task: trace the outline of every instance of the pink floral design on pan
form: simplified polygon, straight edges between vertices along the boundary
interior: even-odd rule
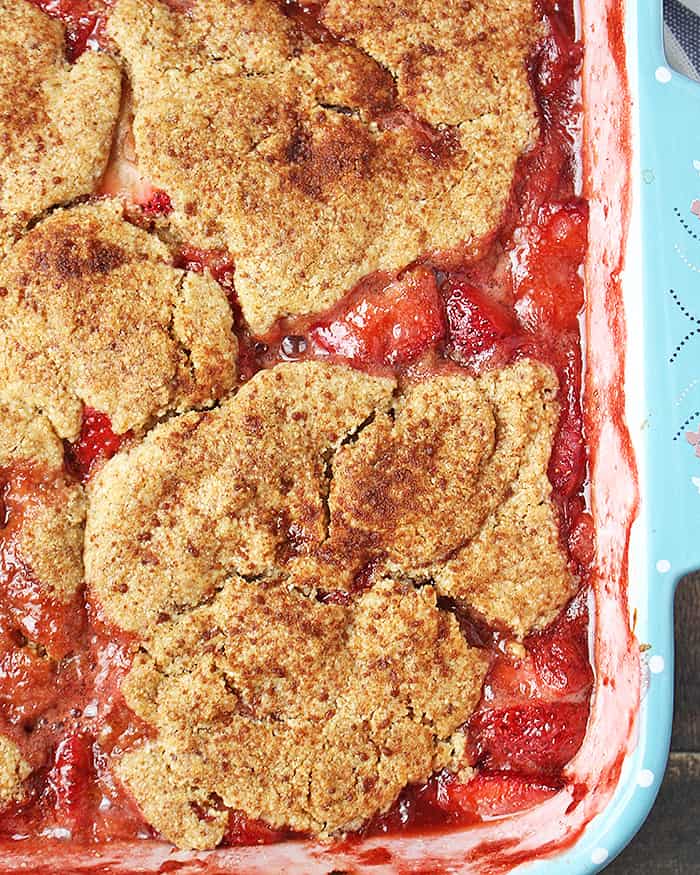
[[[697,432],[690,431],[686,432],[686,439],[690,445],[694,447],[695,451],[695,455],[700,459],[700,427]]]

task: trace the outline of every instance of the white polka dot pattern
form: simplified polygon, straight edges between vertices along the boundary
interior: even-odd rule
[[[642,788],[647,788],[653,785],[654,779],[654,775],[652,771],[648,769],[642,769],[639,773],[637,780],[638,786]]]
[[[663,672],[665,667],[665,662],[664,657],[658,654],[654,654],[649,660],[649,669],[652,674],[659,674]]]
[[[594,849],[591,855],[591,860],[594,864],[599,865],[603,863],[608,859],[609,853],[607,849],[601,847]]]

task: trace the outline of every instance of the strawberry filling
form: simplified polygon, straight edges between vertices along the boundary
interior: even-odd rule
[[[263,821],[249,818],[242,812],[235,810],[230,810],[228,828],[222,841],[223,846],[241,846],[269,844],[292,839],[295,835],[292,831],[275,829]]]
[[[161,190],[154,190],[149,198],[141,204],[142,209],[145,214],[150,217],[164,216],[169,214],[173,209],[171,201],[167,193]]]
[[[455,278],[445,285],[445,295],[450,349],[456,359],[479,367],[489,364],[503,364],[511,359],[519,344],[519,327],[510,310],[491,298],[477,287],[468,281]]]
[[[82,482],[86,482],[90,477],[95,466],[99,463],[109,459],[116,454],[126,440],[131,436],[131,431],[120,435],[114,433],[108,416],[87,406],[84,410],[80,434],[76,442],[66,445],[66,463],[70,471]]]
[[[56,819],[73,830],[80,828],[87,813],[85,803],[91,791],[94,776],[92,740],[86,733],[77,730],[61,740],[56,749],[53,765],[48,776],[48,793],[52,796]]]
[[[96,49],[105,43],[105,35],[106,11],[102,9],[96,9],[93,0],[29,0],[51,17],[59,20],[64,25],[66,33],[66,55],[69,61],[74,62],[87,48]]]
[[[376,365],[399,366],[410,364],[428,349],[439,343],[445,336],[444,306],[438,291],[434,272],[424,267],[415,267],[386,285],[382,282],[361,287],[333,313],[310,328],[308,335],[312,346],[320,352],[326,352],[357,365]]]
[[[459,813],[460,820],[472,817],[484,820],[509,814],[529,808],[542,802],[551,797],[561,789],[562,783],[555,781],[546,782],[527,777],[507,771],[480,771],[473,779],[465,783],[455,782],[450,792],[450,802],[453,809]]]
[[[253,337],[247,329],[235,293],[233,261],[227,251],[181,246],[174,265],[195,272],[209,271],[226,292],[234,312],[242,381],[276,362],[320,358],[371,371],[422,372],[457,365],[474,374],[529,355],[552,365],[559,377],[560,420],[549,465],[552,493],[560,512],[562,541],[568,550],[571,567],[584,583],[581,593],[549,628],[528,638],[521,647],[508,648],[500,635],[441,599],[441,607],[455,612],[470,643],[491,652],[491,665],[479,705],[466,727],[467,753],[461,772],[441,771],[423,784],[407,786],[392,807],[365,826],[360,835],[424,831],[504,816],[542,802],[566,786],[566,767],[579,748],[585,733],[593,677],[589,658],[585,576],[594,556],[594,526],[582,494],[587,464],[581,402],[581,355],[578,320],[583,306],[582,266],[587,246],[587,206],[577,195],[577,143],[579,135],[581,46],[574,41],[571,4],[540,0],[551,29],[532,59],[530,73],[542,120],[540,142],[520,160],[502,227],[478,257],[457,267],[430,256],[397,274],[377,273],[362,281],[329,311],[309,317],[282,320],[266,337]],[[86,643],[81,605],[65,608],[48,598],[21,559],[16,536],[33,490],[44,488],[40,476],[33,472],[0,472],[3,501],[0,506],[0,730],[16,735],[18,727],[52,726],[32,732],[31,749],[37,777],[33,802],[1,818],[0,836],[27,831],[27,824],[59,825],[82,837],[108,838],[152,835],[129,799],[110,778],[108,753],[136,743],[149,733],[126,708],[117,686],[133,654],[133,642],[123,641],[91,616],[92,640]],[[169,194],[154,187],[139,171],[126,104],[112,157],[100,193],[123,197],[147,220],[172,212]],[[112,457],[130,435],[115,435],[107,415],[86,407],[79,439],[66,447],[67,469],[85,483],[100,463]],[[72,60],[102,40],[102,13],[90,9],[89,0],[35,0],[47,13],[65,22],[68,52]],[[287,840],[294,835],[231,810],[224,845],[254,845]],[[319,42],[332,38],[318,20],[318,5],[286,2],[286,12]],[[451,143],[416,123],[416,147],[438,160]],[[353,594],[337,591],[319,594],[320,601],[345,604]],[[85,718],[95,710],[85,691],[99,700],[100,716]],[[27,642],[39,643],[56,656],[49,659]]]

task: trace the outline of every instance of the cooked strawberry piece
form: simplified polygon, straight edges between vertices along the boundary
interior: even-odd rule
[[[514,290],[516,298],[515,310],[522,325],[531,332],[548,326],[556,331],[576,328],[578,315],[583,305],[583,287],[582,268],[587,242],[587,206],[582,202],[575,202],[556,208],[539,223],[517,229],[514,235],[515,244],[510,252]]]
[[[545,0],[545,10],[548,14],[548,22],[551,30],[542,41],[534,62],[538,103],[545,104],[543,108],[549,122],[555,114],[557,123],[570,122],[580,101],[579,95],[570,94],[578,83],[575,80],[583,58],[582,44],[575,41],[574,15],[571,2],[563,3],[558,0]],[[552,112],[551,101],[556,100],[558,112]],[[548,7],[556,5],[558,13],[553,15]],[[568,98],[571,104],[564,106]],[[568,10],[561,8],[567,6]]]
[[[59,20],[64,24],[66,31],[66,54],[69,61],[74,62],[88,47],[96,48],[105,43],[105,12],[101,9],[97,9],[94,0],[29,0],[48,15]]]
[[[576,20],[573,0],[539,0],[539,4],[542,11],[549,19],[553,26],[561,28],[562,32],[572,41],[575,35],[575,22]]]
[[[113,145],[107,166],[96,194],[122,198],[130,204],[142,205],[148,203],[156,190],[147,178],[141,174],[137,165],[136,150],[132,127],[131,115],[126,105],[121,110]]]
[[[127,438],[131,437],[131,431],[120,435],[114,433],[108,416],[87,406],[84,410],[80,436],[76,442],[67,446],[66,455],[67,465],[83,483],[88,480],[96,463],[100,461],[105,461],[114,456]]]
[[[553,446],[548,468],[548,475],[557,495],[561,499],[569,498],[579,491],[585,479],[587,459],[584,437],[583,413],[581,407],[581,356],[578,339],[562,337],[558,342],[558,347],[553,356],[553,364],[557,370],[560,384],[559,401],[561,408],[558,430]]]
[[[530,64],[530,71],[542,122],[540,139],[536,146],[520,159],[515,184],[513,209],[505,224],[510,228],[514,224],[527,225],[537,222],[540,209],[550,204],[565,201],[572,196],[578,169],[575,157],[580,139],[582,111],[578,78],[583,56],[583,46],[573,40],[572,13],[565,11],[563,19],[557,2],[557,13],[548,17],[551,30],[542,41]]]
[[[246,846],[268,844],[283,841],[290,838],[294,834],[289,831],[275,829],[263,821],[250,818],[240,811],[232,810],[229,815],[228,829],[221,843],[225,846]]]
[[[585,643],[563,636],[549,636],[533,647],[534,666],[541,684],[550,694],[554,693],[564,696],[575,696],[580,693],[587,693],[590,689],[593,678]]]
[[[560,790],[562,785],[555,781],[549,782],[538,781],[522,775],[501,771],[481,771],[466,783],[454,782],[449,789],[450,802],[453,806],[458,807],[464,812],[483,818],[505,815],[531,807],[549,798]]]
[[[56,819],[58,823],[72,829],[80,826],[83,820],[88,814],[86,803],[94,773],[92,739],[89,735],[81,731],[75,731],[60,742],[56,750],[53,767],[49,774],[48,785],[52,793]]]
[[[456,775],[444,770],[434,775],[425,783],[410,785],[404,788],[399,797],[387,811],[374,817],[362,830],[363,836],[401,832],[414,832],[454,823],[464,824],[477,822],[480,818],[476,813],[463,808],[460,799],[453,797],[453,790],[457,785]]]
[[[500,304],[490,298],[475,286],[466,281],[454,280],[444,289],[448,328],[449,344],[462,362],[478,364],[485,361],[491,362],[498,351],[507,359],[516,347],[519,329],[511,314]]]
[[[433,271],[418,266],[386,285],[369,283],[350,296],[350,303],[327,319],[319,321],[310,330],[309,337],[316,348],[349,360],[358,365],[406,365],[443,339],[445,332],[443,307]]]
[[[544,704],[532,704],[495,711],[489,710],[477,712],[469,722],[470,737],[479,765],[488,769],[500,769],[513,770],[525,774],[540,775],[557,773],[573,756],[580,746],[584,736],[589,712],[577,703],[559,702]]]
[[[578,750],[584,737],[588,716],[588,701],[593,680],[588,648],[587,590],[583,589],[571,602],[564,613],[546,629],[528,637],[520,648],[499,653],[488,672],[481,704],[470,720],[468,737],[470,750],[470,762],[486,769],[507,770],[537,777],[556,775]]]
[[[500,653],[493,662],[485,681],[481,708],[496,710],[506,708],[540,698],[544,694],[540,687],[540,680],[536,672],[531,653],[527,652],[520,658],[516,659]]]
[[[321,21],[322,10],[325,1],[314,3],[303,2],[303,0],[285,0],[281,7],[284,13],[297,22],[309,37],[316,42],[335,42],[334,38]]]
[[[588,646],[588,614],[586,602],[587,591],[583,589],[571,602],[564,613],[545,630],[532,634],[526,639],[519,655],[499,653],[489,670],[485,683],[481,708],[496,711],[533,704],[564,701],[584,701],[591,688],[593,679]]]
[[[583,635],[570,626],[560,629],[555,628],[532,638],[528,645],[532,654],[534,668],[539,680],[539,687],[548,698],[567,698],[572,699],[585,697],[591,689],[593,678],[588,652],[587,629],[583,629]]]
[[[167,193],[161,190],[154,190],[146,202],[141,204],[143,211],[146,215],[154,217],[159,216],[163,216],[169,214],[173,209],[171,201]]]
[[[143,214],[147,217],[152,218],[169,214],[174,209],[168,193],[156,187],[139,169],[134,136],[130,93],[127,89],[124,94],[116,131],[108,163],[96,193],[100,195],[123,199],[127,205],[140,207]]]
[[[592,516],[587,512],[582,512],[575,516],[571,525],[568,540],[569,551],[573,559],[583,568],[590,567],[595,557],[595,530]]]

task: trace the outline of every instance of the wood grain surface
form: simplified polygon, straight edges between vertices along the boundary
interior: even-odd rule
[[[676,696],[671,758],[659,796],[647,822],[626,850],[606,868],[607,875],[700,875],[700,572],[681,581],[676,596],[675,631],[676,637]]]

